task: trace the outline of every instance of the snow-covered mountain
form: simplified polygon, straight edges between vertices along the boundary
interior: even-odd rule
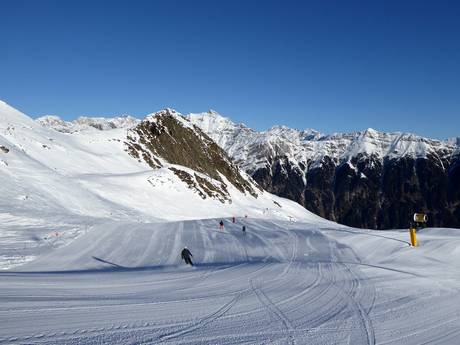
[[[155,218],[173,217],[168,213],[162,213],[163,208],[172,208],[180,210],[180,218],[194,218],[196,212],[203,216],[213,207],[228,215],[241,209],[242,204],[261,204],[261,211],[268,206],[263,203],[270,199],[271,207],[279,198],[266,193],[249,177],[232,163],[224,151],[196,126],[174,110],[168,109],[149,115],[142,121],[128,117],[110,119],[92,118],[79,118],[71,123],[65,122],[56,117],[42,117],[35,121],[3,102],[0,105],[0,142],[5,151],[1,153],[2,173],[13,182],[8,186],[15,187],[20,178],[22,187],[30,189],[30,194],[38,192],[51,194],[52,189],[61,188],[67,199],[75,196],[73,189],[92,195],[97,201],[99,207],[88,206],[88,214],[100,215],[106,202],[113,203]],[[74,205],[64,201],[58,206],[67,208],[72,212],[85,206],[75,207],[82,202],[77,198]],[[187,207],[191,200],[204,201],[205,205],[196,204],[194,208]],[[66,180],[66,183],[52,183],[52,179]],[[65,131],[63,127],[74,128],[79,126],[79,130]],[[32,183],[36,176],[42,179],[41,183]],[[211,193],[212,188],[220,196]],[[43,198],[46,203],[51,201]],[[175,201],[167,202],[169,198]]]
[[[446,141],[442,141],[424,138],[413,134],[400,132],[390,133],[379,132],[370,128],[364,131],[326,135],[312,129],[301,131],[284,126],[275,126],[263,132],[254,131],[243,124],[238,124],[212,110],[204,113],[192,113],[187,116],[191,122],[197,125],[228,152],[246,170],[252,172],[259,168],[269,165],[274,157],[284,156],[292,162],[308,162],[311,167],[319,166],[326,155],[338,164],[348,162],[354,157],[360,154],[373,155],[377,158],[399,158],[403,157],[424,158],[431,154],[436,155],[441,154],[440,158],[450,154],[457,145],[457,138]]]
[[[310,129],[301,131],[282,126],[276,126],[266,131],[257,132],[241,124],[237,124],[213,111],[187,115],[191,122],[197,125],[228,152],[241,167],[247,172],[264,188],[276,194],[297,201],[310,210],[324,217],[352,226],[378,228],[407,227],[412,212],[421,211],[430,213],[432,224],[440,226],[460,226],[460,184],[458,139],[442,141],[424,138],[410,133],[385,133],[370,129],[358,132],[326,135]]]
[[[269,214],[278,219],[300,219],[305,218],[320,219],[294,202],[280,198],[264,191],[247,175],[231,162],[226,153],[198,128],[178,113],[168,109],[148,116],[142,121],[129,119],[122,121],[91,119],[75,122],[69,131],[61,129],[69,127],[56,118],[34,120],[5,103],[0,102],[0,195],[0,221],[16,229],[8,233],[9,239],[2,242],[0,262],[15,262],[16,255],[13,249],[19,243],[30,241],[30,224],[35,224],[39,235],[43,238],[56,231],[63,234],[60,238],[76,236],[91,226],[108,220],[140,222],[238,216],[260,217]],[[23,261],[35,255],[32,246],[28,254],[16,260]],[[94,128],[95,123],[101,125],[102,130]]]
[[[412,212],[428,212],[432,226],[460,226],[460,159],[459,137],[441,141],[401,132],[385,133],[371,129],[349,133],[336,133],[327,135],[311,129],[301,131],[283,126],[275,126],[266,131],[258,132],[242,124],[237,124],[215,111],[211,110],[204,113],[193,113],[186,116],[189,121],[197,126],[228,153],[232,160],[265,189],[275,194],[298,202],[314,213],[331,220],[352,226],[372,228],[384,228],[407,227]],[[109,119],[99,118],[81,118],[67,124],[55,116],[36,119],[42,125],[63,132],[75,133],[97,131],[96,129],[134,128],[140,121],[130,117]]]
[[[125,115],[111,118],[99,117],[92,117],[82,116],[72,121],[63,121],[60,117],[53,115],[46,115],[36,119],[36,121],[44,127],[50,128],[65,133],[71,133],[80,131],[95,130],[106,130],[120,128],[130,128],[135,126],[140,123],[140,120],[129,115]]]

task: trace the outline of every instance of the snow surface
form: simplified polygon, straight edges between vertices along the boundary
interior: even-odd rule
[[[238,218],[235,224],[225,218],[225,231],[218,230],[218,219],[149,223],[108,222],[95,227],[66,246],[53,250],[24,265],[0,274],[0,344],[428,344],[458,344],[460,333],[460,234],[458,229],[425,229],[419,233],[420,248],[409,247],[407,231],[366,231],[317,222],[295,222],[274,220],[268,216],[264,218]],[[181,263],[179,253],[185,244],[192,251],[196,265],[193,269]],[[248,232],[243,234],[240,227],[245,224]]]
[[[0,196],[0,308],[0,344],[329,344],[457,344],[460,337],[460,229],[424,229],[418,233],[419,247],[410,248],[408,230],[379,231],[348,228],[319,218],[295,203],[264,192],[257,198],[239,192],[230,186],[231,205],[210,199],[203,200],[166,169],[153,170],[129,156],[124,150],[123,141],[127,128],[62,133],[45,127],[0,101],[0,145],[8,148],[9,152],[0,151]],[[195,268],[185,266],[179,258],[184,245],[194,254]],[[226,223],[223,231],[217,228],[221,218]],[[241,231],[243,224],[247,229],[246,235]],[[241,131],[252,131],[241,125]]]

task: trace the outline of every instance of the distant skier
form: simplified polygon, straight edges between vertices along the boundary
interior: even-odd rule
[[[219,224],[219,228],[220,230],[224,230],[224,223],[222,219]]]
[[[236,222],[236,218],[234,217],[232,217],[232,222],[235,223]]]
[[[193,256],[189,249],[185,246],[181,253],[181,256],[185,263],[190,265],[193,266],[193,261],[192,263],[191,257],[193,257]]]
[[[242,229],[243,234],[246,234],[246,226],[244,225],[243,224]]]

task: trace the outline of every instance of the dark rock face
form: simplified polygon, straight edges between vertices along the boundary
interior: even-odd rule
[[[297,201],[311,211],[323,217],[350,226],[374,229],[408,228],[414,212],[428,213],[430,226],[445,227],[460,227],[460,154],[445,158],[430,155],[426,158],[401,157],[394,159],[360,155],[352,158],[349,163],[336,163],[326,155],[322,160],[321,165],[292,165],[286,157],[277,158],[269,165],[252,173],[252,177],[265,189],[277,195]]]
[[[452,222],[460,222],[460,153],[454,157],[453,161],[448,170],[448,187],[447,195],[450,206],[450,212],[452,215]]]
[[[288,198],[297,201],[303,201],[304,195],[304,188],[305,184],[302,173],[298,167],[290,165],[289,161],[286,159],[280,159],[275,161],[270,171],[268,168],[256,170],[251,176],[265,189],[274,194]]]
[[[232,201],[224,178],[241,192],[258,197],[255,187],[250,181],[241,174],[239,169],[219,146],[196,126],[191,124],[171,110],[168,109],[158,113],[151,120],[145,120],[129,131],[125,144],[127,152],[135,159],[146,162],[151,168],[156,169],[164,166],[161,160],[170,164],[186,167],[196,172],[194,173],[170,165],[169,169],[191,189],[195,190],[204,200],[208,197],[218,199],[223,203]]]

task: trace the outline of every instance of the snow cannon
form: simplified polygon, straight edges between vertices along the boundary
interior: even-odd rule
[[[413,220],[414,218],[414,222],[419,223],[426,223],[428,219],[427,215],[422,213],[414,213]]]
[[[415,222],[417,228],[423,228],[426,224],[428,220],[428,218],[426,214],[422,213],[414,213],[413,217],[413,221]]]
[[[415,247],[417,246],[417,242],[416,233],[419,228],[423,228],[427,222],[428,218],[426,214],[420,213],[414,213],[413,218],[415,225],[412,225],[409,230],[410,232],[410,236],[411,244],[414,248]]]

